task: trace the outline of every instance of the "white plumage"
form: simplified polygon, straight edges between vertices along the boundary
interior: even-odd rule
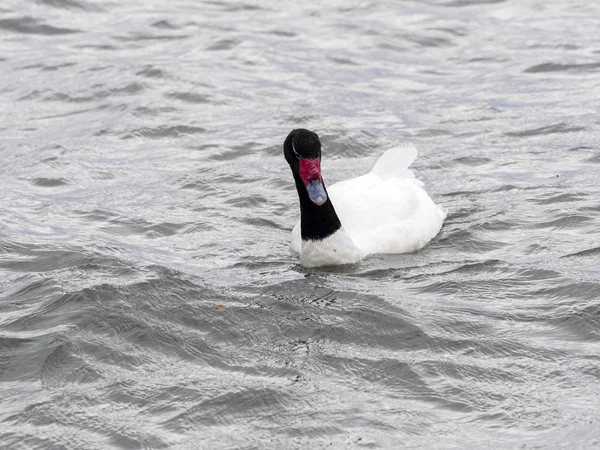
[[[416,179],[409,167],[417,156],[417,150],[413,145],[392,148],[382,155],[368,174],[336,183],[327,189],[329,196],[342,225],[341,229],[323,240],[313,240],[302,241],[299,220],[292,232],[292,249],[301,255],[303,265],[309,267],[353,263],[369,255],[379,253],[403,253],[417,250],[425,246],[440,230],[446,213],[434,203],[425,191],[422,182]]]

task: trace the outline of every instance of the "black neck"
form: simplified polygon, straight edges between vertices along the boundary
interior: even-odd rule
[[[294,177],[299,197],[301,213],[301,236],[303,240],[321,240],[331,235],[341,228],[341,223],[328,196],[327,200],[323,205],[319,206],[313,203],[309,197],[303,182],[295,172]]]

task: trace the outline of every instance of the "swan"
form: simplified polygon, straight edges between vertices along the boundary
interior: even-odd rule
[[[369,173],[352,179],[339,182],[326,189],[321,173],[321,143],[317,134],[307,129],[294,129],[289,134],[283,144],[284,155],[292,172],[299,198],[301,216],[292,231],[291,249],[300,255],[302,264],[306,267],[328,266],[354,263],[369,255],[380,253],[402,253],[415,251],[423,247],[439,233],[446,215],[443,209],[436,205],[424,190],[422,182],[416,179],[409,167],[418,154],[415,146],[395,147],[382,154]]]

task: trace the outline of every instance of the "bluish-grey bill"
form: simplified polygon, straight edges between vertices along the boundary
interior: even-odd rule
[[[319,206],[323,205],[327,200],[327,194],[325,190],[321,180],[311,180],[306,187],[310,200],[314,203]]]

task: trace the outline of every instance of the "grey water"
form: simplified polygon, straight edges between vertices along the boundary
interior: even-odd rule
[[[308,1],[4,0],[0,12],[0,449],[116,449],[595,448],[600,443],[600,2],[572,0],[510,0]],[[290,232],[299,215],[296,192],[281,148],[287,133],[298,126],[317,131],[323,142],[323,175],[328,184],[368,172],[379,154],[396,144],[413,143],[421,153],[412,168],[433,199],[449,213],[442,230],[426,248],[412,254],[372,256],[355,265],[305,270],[289,247]]]

